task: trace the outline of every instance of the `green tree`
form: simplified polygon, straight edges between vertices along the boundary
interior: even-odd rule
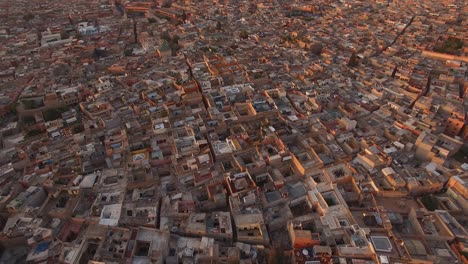
[[[180,37],[178,35],[174,35],[172,39],[172,43],[176,45],[180,44],[179,43]]]
[[[25,109],[34,109],[42,106],[43,104],[38,102],[34,100],[22,100],[21,103]]]
[[[80,133],[84,131],[84,129],[83,125],[79,124],[81,125],[78,125],[74,127],[73,126],[72,132],[75,134]]]
[[[43,116],[45,121],[52,121],[58,119],[62,117],[61,114],[62,112],[64,112],[59,109],[49,109],[45,111],[44,110]]]
[[[11,112],[11,113],[16,114],[17,110],[16,112],[17,105],[18,106],[17,102],[14,102],[10,104],[9,108]]]
[[[34,14],[33,14],[29,12],[27,13],[24,15],[23,14],[23,19],[28,22],[34,18]]]
[[[284,42],[289,42],[293,40],[291,36],[292,35],[287,34],[283,36],[282,39]]]
[[[354,52],[353,52],[349,60],[348,65],[350,67],[355,67],[357,66],[359,62],[359,58],[358,58],[356,53]]]
[[[460,51],[463,47],[463,40],[453,37],[449,37],[449,38],[445,40],[442,44],[438,44],[434,49],[434,51],[448,54],[457,55],[458,55]]]
[[[310,50],[314,55],[319,56],[321,55],[323,48],[323,47],[320,43],[316,43],[312,45],[311,44]]]
[[[241,31],[239,36],[241,37],[239,38],[246,39],[247,39],[249,35],[247,31],[245,30],[243,30]]]
[[[124,51],[124,55],[127,57],[132,55],[133,51],[131,48],[126,49]]]
[[[29,125],[30,124],[34,124],[35,122],[35,118],[32,116],[24,116],[22,119],[23,124]]]
[[[429,211],[433,211],[437,209],[437,200],[432,196],[434,195],[425,194],[421,199],[421,201],[424,205]]]
[[[42,131],[38,129],[33,129],[26,133],[25,137],[27,138],[36,136],[37,135],[42,134]]]

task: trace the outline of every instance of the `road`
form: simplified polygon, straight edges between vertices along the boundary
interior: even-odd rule
[[[392,42],[384,47],[383,49],[376,51],[377,52],[369,57],[374,57],[378,56],[385,51],[390,47],[395,44],[398,39],[404,34],[406,30],[412,23],[413,22],[416,15],[413,15],[407,25],[397,34]]]

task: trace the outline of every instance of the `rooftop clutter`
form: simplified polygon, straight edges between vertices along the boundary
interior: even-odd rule
[[[417,2],[409,1],[185,1],[31,1],[3,1],[0,5],[0,192],[1,263],[274,263],[381,263],[467,263],[468,165],[466,111],[467,86],[466,25],[467,8],[462,0]]]

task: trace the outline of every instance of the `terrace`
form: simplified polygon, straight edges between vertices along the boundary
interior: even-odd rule
[[[118,260],[124,258],[124,257],[128,242],[129,242],[131,233],[128,229],[120,228],[113,228],[108,230],[105,237],[105,241],[102,246],[98,251],[98,255],[102,258],[107,261]]]
[[[245,172],[241,172],[243,173],[238,173],[230,175],[226,180],[227,185],[229,190],[231,194],[234,194],[243,192],[248,191],[256,187],[255,183],[252,179],[249,173]]]
[[[332,182],[339,182],[345,180],[346,178],[354,175],[354,173],[346,164],[342,163],[336,165],[334,165],[325,169],[325,170],[330,178],[331,178]]]

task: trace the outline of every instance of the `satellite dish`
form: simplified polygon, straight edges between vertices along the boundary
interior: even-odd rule
[[[302,251],[303,255],[307,256],[309,253],[307,249],[303,249]]]

